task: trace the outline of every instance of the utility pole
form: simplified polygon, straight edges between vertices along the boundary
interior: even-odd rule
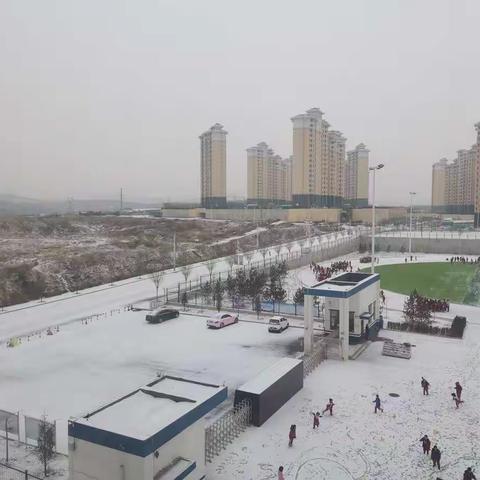
[[[373,172],[372,195],[372,223],[371,246],[371,273],[374,274],[375,272],[375,176],[376,170],[379,170],[385,166],[382,163],[368,169]]]
[[[174,271],[176,271],[176,232],[174,229],[173,236],[173,261]]]
[[[8,465],[9,459],[9,446],[8,427],[8,417],[6,417],[5,419],[5,423],[6,441],[6,462]]]

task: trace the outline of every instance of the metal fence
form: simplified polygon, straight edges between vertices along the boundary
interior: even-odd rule
[[[252,414],[252,406],[250,400],[243,400],[224,414],[209,426],[205,429],[205,462],[211,462],[216,455],[217,455],[242,432],[251,424]]]
[[[0,463],[0,480],[43,480],[43,478],[31,474],[26,470],[21,470],[3,463]]]
[[[310,355],[305,355],[303,358],[304,378],[306,377],[325,360],[327,359],[327,346],[326,342],[320,342],[315,345],[313,351]]]
[[[189,304],[201,305],[200,294],[200,290],[205,281],[214,282],[219,279],[226,280],[235,270],[251,268],[254,268],[260,271],[269,271],[270,267],[277,264],[280,261],[285,261],[287,265],[288,269],[296,269],[308,265],[313,262],[320,262],[353,252],[358,249],[359,241],[359,235],[352,235],[348,236],[339,236],[325,242],[302,247],[300,252],[291,252],[287,254],[267,258],[257,261],[250,261],[245,264],[237,266],[225,271],[202,275],[194,280],[178,283],[176,287],[165,288],[163,294],[157,298],[150,298],[150,308],[154,309],[161,305],[171,302],[180,303],[182,297],[185,292],[189,295]],[[279,312],[284,313],[288,314],[288,312]]]

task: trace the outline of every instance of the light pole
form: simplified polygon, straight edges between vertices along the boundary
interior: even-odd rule
[[[413,196],[416,195],[416,192],[409,192],[410,198],[410,210],[409,229],[409,256],[411,256],[412,252],[412,226],[413,206]]]
[[[373,167],[369,167],[369,171],[373,171],[372,195],[372,225],[371,246],[371,274],[375,273],[375,184],[376,170],[381,170],[384,166],[384,164],[379,164]]]

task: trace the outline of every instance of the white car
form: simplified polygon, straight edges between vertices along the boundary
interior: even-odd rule
[[[269,321],[268,327],[268,331],[271,332],[279,333],[283,331],[289,327],[289,323],[286,318],[278,316],[273,316]]]
[[[207,328],[214,328],[218,329],[238,322],[239,318],[237,313],[218,313],[215,317],[207,320]]]

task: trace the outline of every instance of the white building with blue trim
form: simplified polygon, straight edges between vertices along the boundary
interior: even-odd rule
[[[227,398],[227,387],[198,382],[176,377],[165,376],[120,398],[78,419],[69,422],[69,480],[97,479],[102,480],[200,480],[205,478],[205,415],[209,413]]]
[[[325,297],[324,328],[328,331],[338,331],[341,357],[347,361],[349,356],[349,344],[357,344],[376,337],[379,329],[383,327],[383,322],[380,313],[380,275],[358,272],[340,273],[336,276],[309,287],[304,288],[304,315],[305,333],[304,344],[306,353],[311,353],[313,342],[313,301],[315,297]]]

